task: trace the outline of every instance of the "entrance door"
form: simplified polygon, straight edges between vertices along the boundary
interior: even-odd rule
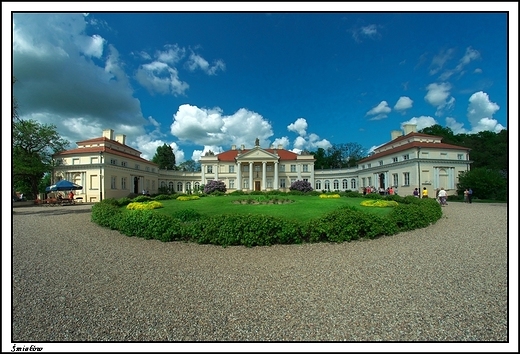
[[[255,191],[260,191],[260,181],[255,181]]]
[[[380,188],[386,189],[385,188],[385,176],[382,172],[379,176],[379,182]]]

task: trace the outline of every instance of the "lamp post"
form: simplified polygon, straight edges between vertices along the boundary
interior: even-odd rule
[[[103,151],[100,151],[99,156],[100,154],[100,172],[99,176],[100,180],[100,201],[104,200],[103,199],[103,186],[102,169],[102,165]]]

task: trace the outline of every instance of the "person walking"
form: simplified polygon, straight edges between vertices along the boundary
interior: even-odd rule
[[[438,196],[441,206],[443,206],[447,205],[446,198],[447,200],[447,194],[443,187],[442,186],[438,193]]]
[[[422,198],[428,198],[428,189],[427,191],[426,187],[424,187],[422,193]]]
[[[469,196],[468,192],[469,193],[468,189],[465,189],[464,192],[464,203],[468,203],[469,201]]]
[[[413,196],[417,198],[419,198],[419,193],[418,188],[415,188],[413,192]]]
[[[473,192],[471,188],[469,188],[468,191],[468,201],[471,205],[472,201],[472,198]]]

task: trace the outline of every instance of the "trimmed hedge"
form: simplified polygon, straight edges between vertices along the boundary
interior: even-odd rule
[[[323,242],[347,242],[364,238],[371,239],[381,236],[426,227],[440,219],[442,215],[442,208],[434,198],[422,199],[411,197],[387,196],[391,198],[373,198],[400,201],[387,216],[379,216],[367,213],[356,207],[342,207],[320,218],[302,222],[290,221],[272,216],[252,214],[244,215],[233,214],[204,217],[194,209],[185,209],[170,215],[164,215],[151,210],[124,210],[115,200],[105,200],[93,206],[91,220],[101,226],[119,230],[122,234],[164,241],[183,241],[226,246],[242,245],[248,247],[278,244],[293,244]]]

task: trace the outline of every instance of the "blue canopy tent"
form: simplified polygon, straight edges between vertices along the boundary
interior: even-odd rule
[[[53,185],[46,187],[46,192],[59,191],[60,191],[81,190],[83,187],[79,185],[69,181],[65,180],[60,180],[60,181]]]

